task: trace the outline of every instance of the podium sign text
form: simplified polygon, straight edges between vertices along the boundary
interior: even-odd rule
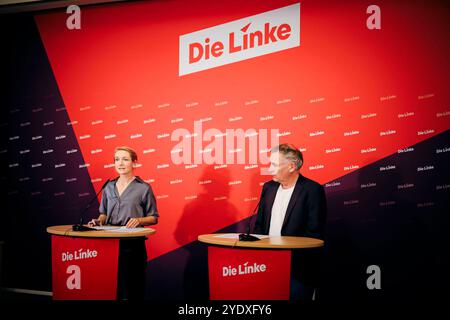
[[[289,300],[291,251],[287,250],[263,250],[214,247],[210,246],[208,249],[208,258],[210,289],[210,300]]]
[[[58,300],[116,300],[118,266],[119,240],[115,239],[104,239],[84,238],[68,237],[52,235],[52,265],[53,299]]]

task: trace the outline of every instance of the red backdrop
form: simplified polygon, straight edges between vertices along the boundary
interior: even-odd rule
[[[259,174],[259,169],[236,164],[220,168],[203,164],[192,168],[172,164],[170,152],[177,143],[170,139],[171,133],[179,127],[194,131],[194,121],[203,119],[203,129],[280,129],[280,141],[294,143],[303,150],[305,159],[303,174],[324,184],[413,144],[449,129],[449,88],[448,35],[450,30],[438,5],[426,2],[377,1],[381,10],[381,30],[369,30],[366,26],[368,3],[363,1],[301,1],[300,24],[300,46],[290,49],[183,76],[178,75],[179,39],[181,35],[290,5],[299,1],[237,1],[215,2],[196,0],[188,3],[181,1],[153,1],[82,8],[81,30],[67,30],[66,25],[67,13],[59,12],[38,15],[36,19],[52,68],[94,186],[98,190],[105,179],[114,177],[113,150],[117,145],[129,145],[137,150],[141,166],[135,173],[151,184],[156,194],[161,219],[151,243],[150,260],[195,240],[198,234],[210,233],[247,217],[257,202],[262,182],[269,178]]]

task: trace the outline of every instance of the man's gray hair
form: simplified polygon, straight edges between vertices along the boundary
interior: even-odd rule
[[[271,149],[271,153],[274,153],[279,152],[285,156],[285,158],[294,163],[296,167],[296,170],[298,170],[302,167],[303,163],[303,156],[300,150],[293,145],[291,144],[281,144]]]

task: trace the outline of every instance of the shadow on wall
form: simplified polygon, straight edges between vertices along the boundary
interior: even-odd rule
[[[214,198],[228,197],[230,193],[230,188],[228,184],[230,180],[230,173],[228,169],[215,170],[211,167],[206,167],[199,181],[210,181],[215,183],[203,184],[204,189],[202,193],[185,207],[175,232],[174,236],[182,247],[154,260],[150,261],[147,273],[147,299],[161,301],[209,301],[208,259],[207,245],[197,241],[198,234],[213,233],[245,232],[248,224],[248,219],[235,223],[237,208],[226,200],[214,200]],[[252,177],[252,187],[257,186],[261,178],[256,172]],[[254,190],[250,190],[250,195],[259,197],[259,188]],[[221,223],[217,223],[213,216],[222,216]],[[228,225],[224,228],[219,229],[222,225]]]
[[[198,235],[214,232],[224,225],[232,224],[236,218],[236,207],[228,201],[230,190],[228,183],[230,180],[230,173],[228,169],[214,170],[213,166],[208,166],[204,170],[198,182],[202,185],[203,189],[196,199],[187,204],[184,209],[174,234],[175,239],[185,252],[184,258],[184,269],[182,272],[182,288],[184,300],[207,300],[209,296],[208,289],[208,277],[207,246],[197,241]],[[178,261],[179,264],[183,264],[183,261]]]

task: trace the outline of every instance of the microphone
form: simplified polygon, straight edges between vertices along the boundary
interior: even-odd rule
[[[257,237],[252,235],[250,235],[251,221],[257,210],[263,198],[264,194],[264,192],[263,192],[259,200],[257,205],[253,211],[252,216],[249,218],[249,222],[247,226],[247,233],[245,233],[239,234],[239,241],[257,241],[261,240]]]
[[[108,178],[100,190],[91,200],[83,211],[80,215],[80,220],[79,224],[76,224],[72,226],[72,230],[75,231],[97,231],[97,229],[91,228],[83,225],[83,217],[85,213],[90,207],[93,202],[103,190],[110,181]]]

